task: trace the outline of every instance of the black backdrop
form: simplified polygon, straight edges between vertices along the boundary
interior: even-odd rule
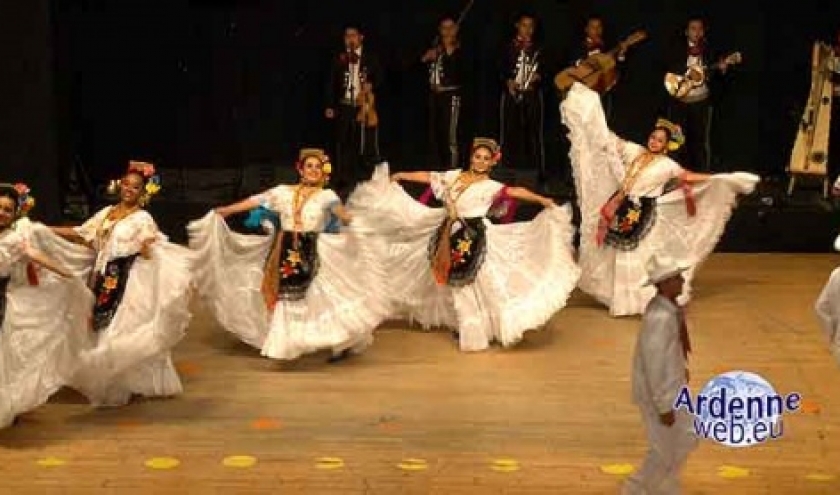
[[[239,167],[249,163],[287,161],[299,146],[325,144],[331,136],[322,115],[325,72],[330,52],[340,46],[341,29],[345,21],[362,22],[369,46],[381,54],[387,65],[387,86],[379,95],[383,124],[381,140],[386,157],[402,168],[422,167],[425,162],[424,72],[416,61],[432,37],[436,19],[443,13],[457,13],[465,2],[452,0],[348,1],[139,1],[31,0],[0,20],[6,68],[14,68],[2,77],[2,155],[4,177],[30,179],[36,169],[40,194],[52,198],[58,186],[46,179],[79,161],[100,181],[120,172],[129,157],[148,158],[166,167]],[[715,146],[721,170],[738,168],[782,175],[808,86],[810,45],[816,38],[825,38],[840,13],[840,2],[809,0],[792,3],[654,0],[593,1],[575,0],[514,1],[510,0],[477,0],[463,27],[464,44],[472,54],[480,82],[471,128],[481,134],[496,134],[498,93],[493,60],[510,33],[512,17],[524,4],[542,20],[542,37],[558,62],[578,39],[585,14],[602,13],[614,38],[644,27],[651,38],[631,52],[628,70],[617,94],[615,130],[633,139],[642,139],[665,100],[656,63],[666,44],[680,34],[687,15],[702,14],[710,21],[709,35],[716,47],[743,51],[746,60],[734,78],[718,111]],[[549,98],[547,132],[550,165],[564,167],[555,101]]]

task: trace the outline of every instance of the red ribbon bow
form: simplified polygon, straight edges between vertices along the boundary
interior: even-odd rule
[[[358,64],[360,59],[359,55],[355,52],[346,52],[342,53],[340,59],[342,63],[346,65],[353,64]]]
[[[533,44],[532,40],[529,38],[525,38],[518,35],[514,43],[519,50],[527,50],[531,48]]]
[[[705,50],[705,42],[701,41],[693,45],[689,45],[688,50],[688,55],[695,57],[701,57]]]

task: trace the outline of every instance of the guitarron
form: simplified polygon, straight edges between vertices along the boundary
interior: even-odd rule
[[[828,148],[833,90],[831,65],[834,55],[831,46],[818,42],[813,45],[812,58],[811,89],[797,133],[791,155],[791,159],[787,170],[790,176],[787,195],[792,195],[798,177],[815,177],[821,179],[823,184],[823,196],[827,199],[829,187],[827,168],[829,148]]]
[[[684,75],[680,75],[672,73],[667,73],[664,80],[665,89],[671,96],[680,101],[684,101],[692,90],[703,85],[710,76],[716,71],[720,70],[720,66],[716,65],[710,68],[708,67],[695,67],[688,70]],[[742,54],[738,51],[727,56],[723,59],[723,63],[727,66],[737,65],[742,63]],[[696,72],[696,76],[693,80],[690,76],[692,72]]]
[[[636,31],[617,46],[608,52],[595,54],[589,57],[576,66],[569,67],[558,73],[554,80],[555,85],[560,92],[565,95],[575,82],[579,82],[593,90],[602,94],[611,90],[615,85],[618,78],[616,68],[616,56],[620,51],[640,42],[647,38],[647,33],[643,31]]]

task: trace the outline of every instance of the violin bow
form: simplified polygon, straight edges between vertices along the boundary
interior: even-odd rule
[[[460,26],[468,13],[471,9],[475,2],[475,0],[469,0],[466,5],[462,10],[459,15],[456,21],[456,25],[460,27]],[[433,41],[432,46],[436,48],[440,42],[440,34],[437,34]]]

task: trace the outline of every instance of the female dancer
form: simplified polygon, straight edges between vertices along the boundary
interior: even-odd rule
[[[552,200],[518,187],[509,187],[488,177],[501,155],[499,147],[492,139],[478,138],[473,141],[469,171],[453,170],[445,172],[400,172],[388,177],[387,165],[379,166],[372,181],[359,186],[350,199],[350,208],[369,212],[369,218],[378,218],[375,227],[391,244],[389,263],[389,293],[400,310],[426,327],[443,325],[456,329],[462,351],[485,351],[494,340],[508,347],[520,341],[525,331],[541,326],[565,305],[578,280],[579,272],[572,255],[571,207],[557,207]],[[540,204],[545,208],[533,221],[506,225],[491,224],[489,217],[513,218],[512,199]],[[415,201],[398,184],[398,180],[429,184],[431,190],[420,202],[433,194],[444,203],[445,208],[428,208]]]
[[[67,382],[76,354],[85,341],[87,333],[87,316],[93,298],[80,280],[71,277],[68,270],[33,246],[28,234],[28,222],[24,218],[35,202],[24,184],[0,184],[0,428],[10,425],[18,416],[43,404]],[[51,273],[43,272],[39,267],[47,268]]]
[[[53,232],[64,238],[85,245],[80,247],[53,236],[52,241],[65,253],[66,263],[81,263],[93,268],[92,286],[95,298],[92,319],[95,343],[80,356],[81,363],[70,385],[84,393],[95,406],[119,406],[128,403],[134,394],[149,397],[167,397],[182,393],[182,385],[171,359],[170,350],[184,335],[191,316],[189,309],[192,284],[193,255],[189,250],[168,242],[144,207],[160,189],[160,182],[152,164],[132,161],[121,181],[112,183],[111,192],[119,192],[120,203],[101,210],[79,227],[52,227]]]
[[[840,363],[840,268],[835,268],[831,273],[828,280],[818,296],[815,306],[815,311],[819,320],[829,346],[829,350],[839,365]],[[834,249],[840,252],[840,235],[834,240]],[[838,191],[837,183],[834,190]]]
[[[384,272],[381,268],[379,241],[362,235],[354,227],[340,233],[335,232],[336,219],[348,225],[352,219],[333,190],[325,188],[331,169],[329,159],[321,149],[302,149],[297,160],[300,184],[282,185],[234,204],[219,208],[189,226],[191,247],[203,258],[198,274],[199,291],[220,324],[227,330],[272,359],[293,360],[303,355],[325,349],[332,350],[331,363],[362,351],[371,343],[373,331],[389,313],[390,307],[384,289]],[[280,225],[263,224],[271,235],[244,235],[231,232],[223,218],[250,210],[257,216],[262,212],[277,212]]]
[[[645,276],[644,264],[655,253],[664,253],[691,263],[692,268],[684,274],[686,281],[681,303],[686,303],[690,295],[690,281],[697,266],[711,253],[721,236],[739,195],[751,193],[759,179],[755,174],[739,173],[709,175],[688,172],[667,156],[668,151],[675,151],[683,142],[679,127],[660,119],[644,147],[618,138],[607,127],[598,94],[577,83],[560,106],[572,145],[570,154],[582,218],[579,263],[583,271],[579,287],[609,307],[611,316],[640,315],[656,291],[651,287],[641,287]]]

